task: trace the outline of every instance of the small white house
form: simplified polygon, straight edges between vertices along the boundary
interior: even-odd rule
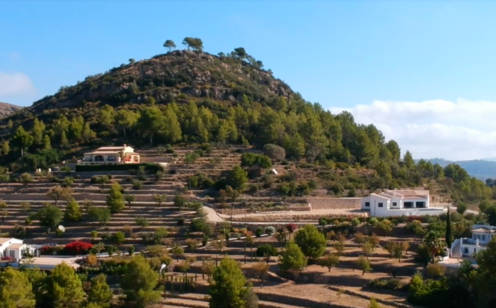
[[[362,198],[361,203],[361,209],[369,212],[371,216],[381,217],[400,216],[404,215],[409,216],[438,215],[447,211],[443,208],[431,208],[429,204],[429,190],[386,190],[378,194],[373,193],[366,197]]]
[[[496,227],[488,225],[474,225],[472,228],[472,238],[461,238],[457,239],[452,243],[450,251],[450,256],[454,258],[473,257],[478,252],[487,248],[487,244],[491,241],[492,238],[496,236]]]
[[[0,255],[2,258],[7,257],[12,257],[13,261],[17,261],[21,260],[24,253],[29,253],[33,255],[38,255],[38,251],[34,248],[22,242],[24,241],[19,239],[13,238],[0,238]]]
[[[133,148],[125,144],[122,146],[113,146],[101,147],[91,152],[84,153],[83,159],[78,161],[78,164],[82,165],[109,164],[121,164],[140,163],[140,153],[134,152],[134,148]]]

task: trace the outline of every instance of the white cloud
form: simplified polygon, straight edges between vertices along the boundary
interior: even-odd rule
[[[346,110],[352,113],[357,123],[364,124],[373,124],[382,131],[386,138],[396,140],[399,144],[403,153],[407,150],[411,151],[415,158],[443,158],[453,160],[464,160],[496,157],[496,102],[482,101],[471,101],[460,99],[455,102],[440,100],[435,100],[419,102],[405,102],[375,101],[369,105],[358,105],[353,108],[331,108],[330,112],[337,113]]]
[[[10,73],[0,72],[0,96],[23,95],[30,95],[34,93],[35,89],[31,80],[28,76],[22,73]]]

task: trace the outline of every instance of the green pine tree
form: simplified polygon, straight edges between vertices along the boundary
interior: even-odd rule
[[[216,267],[212,276],[213,281],[209,291],[210,297],[210,307],[223,308],[245,308],[245,296],[250,291],[250,287],[247,283],[246,279],[237,261],[226,257],[221,261],[220,266]]]
[[[121,211],[125,206],[125,202],[124,197],[122,193],[122,188],[119,183],[116,181],[112,184],[109,194],[107,196],[106,203],[112,213],[117,213]]]
[[[70,145],[65,132],[64,130],[61,134],[60,139],[60,147],[63,148],[68,148],[69,146]]]
[[[323,255],[325,251],[327,242],[325,237],[323,233],[319,232],[316,226],[312,225],[307,225],[302,229],[298,230],[294,238],[295,242],[301,249],[301,250],[305,256],[313,259],[317,259]]]
[[[80,308],[85,298],[85,294],[83,290],[81,281],[77,275],[75,270],[64,262],[56,266],[52,273],[48,278],[47,285],[47,298],[50,303],[49,307],[60,308]]]
[[[24,273],[18,270],[9,267],[0,273],[0,308],[34,308],[36,303],[32,288],[32,285]]]
[[[295,242],[291,241],[287,243],[285,251],[281,254],[280,261],[280,268],[285,271],[293,271],[297,272],[302,270],[306,266],[307,260],[305,256],[298,245]]]
[[[156,287],[159,280],[159,276],[157,272],[150,267],[150,265],[143,256],[134,256],[132,260],[126,265],[125,272],[121,281],[121,286],[126,296],[125,301],[135,304],[132,307],[142,308],[146,307],[159,301],[161,297],[160,292],[155,290]]]
[[[48,150],[52,148],[51,145],[51,141],[49,136],[47,135],[46,134],[43,138],[43,149]]]
[[[94,277],[91,281],[91,285],[90,289],[88,293],[87,303],[95,305],[95,307],[106,308],[110,307],[111,302],[112,298],[112,291],[107,283],[107,278],[105,274],[101,274]]]
[[[67,203],[65,211],[65,217],[64,215],[65,220],[70,221],[77,221],[81,219],[82,213],[81,209],[77,201],[73,198],[71,198]]]

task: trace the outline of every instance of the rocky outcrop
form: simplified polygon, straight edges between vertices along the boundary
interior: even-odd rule
[[[98,102],[115,106],[127,103],[144,103],[152,96],[157,103],[180,102],[186,102],[192,99],[223,101],[234,103],[243,101],[244,95],[252,102],[268,103],[276,97],[283,97],[289,100],[295,94],[288,85],[280,80],[273,77],[271,72],[259,68],[239,59],[231,57],[220,57],[209,54],[183,50],[172,52],[146,60],[125,64],[101,74],[87,77],[84,81],[69,87],[63,87],[55,94],[44,98],[34,103],[30,110],[35,114],[51,109],[83,107],[86,102]]]
[[[0,102],[0,118],[3,118],[8,116],[22,109],[22,107],[6,103]]]

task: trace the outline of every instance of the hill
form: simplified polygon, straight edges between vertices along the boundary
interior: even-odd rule
[[[10,170],[17,171],[45,168],[62,160],[80,156],[82,150],[104,144],[132,144],[140,148],[163,146],[194,145],[204,148],[226,145],[250,145],[260,150],[265,149],[265,154],[291,168],[292,172],[282,181],[292,186],[277,186],[273,189],[298,194],[306,194],[310,186],[315,188],[318,176],[319,187],[335,195],[355,195],[357,190],[424,186],[439,190],[454,198],[472,201],[491,197],[491,189],[479,181],[473,181],[460,166],[448,166],[444,169],[439,165],[414,163],[411,153],[407,152],[402,155],[399,145],[393,140],[386,141],[382,133],[372,125],[358,125],[350,113],[332,114],[321,106],[306,101],[282,81],[274,77],[272,71],[263,69],[263,63],[252,57],[241,47],[227,54],[212,55],[204,52],[197,44],[194,51],[184,50],[173,51],[141,62],[130,59],[129,63],[94,76],[90,76],[73,86],[64,86],[55,94],[44,98],[18,113],[0,121],[0,138],[2,142],[2,161]],[[253,164],[258,164],[256,159],[246,163],[253,178],[271,188],[272,184],[254,171]],[[214,176],[214,180],[219,180],[219,174]]]
[[[442,159],[439,159],[434,159],[427,160],[434,164],[436,163],[444,167],[450,164],[457,164],[467,171],[470,175],[479,179],[483,181],[490,178],[496,178],[496,161],[482,160],[453,161],[450,161]]]
[[[6,103],[0,102],[0,118],[3,118],[8,116],[22,109],[22,107]]]

